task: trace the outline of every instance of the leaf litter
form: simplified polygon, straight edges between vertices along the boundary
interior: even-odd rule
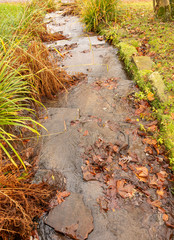
[[[158,211],[162,213],[162,219],[168,227],[173,228],[173,212],[172,208],[173,204],[171,191],[171,187],[173,180],[167,159],[165,149],[164,147],[159,145],[157,141],[152,135],[158,133],[158,121],[154,119],[151,113],[148,102],[143,100],[135,103],[135,113],[142,118],[146,118],[144,125],[145,131],[138,129],[134,132],[141,137],[146,157],[146,161],[141,161],[137,155],[129,150],[129,146],[126,147],[122,153],[122,146],[128,144],[124,141],[115,141],[115,143],[106,142],[100,136],[94,144],[85,149],[83,156],[84,164],[82,167],[83,177],[85,181],[99,181],[102,185],[104,195],[98,198],[97,201],[100,206],[101,210],[108,211],[110,210],[115,211],[123,205],[125,201],[130,201],[140,206],[142,202],[151,206],[151,211]],[[118,133],[119,126],[117,126],[113,129],[111,128],[114,124],[111,120],[102,125],[108,127],[112,130]],[[136,123],[129,118],[128,123],[138,126]]]

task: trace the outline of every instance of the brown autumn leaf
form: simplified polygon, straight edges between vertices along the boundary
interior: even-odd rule
[[[162,198],[164,196],[165,192],[163,188],[161,187],[155,192]]]
[[[113,147],[114,152],[118,153],[119,151],[119,147],[115,145]]]
[[[154,175],[152,176],[150,176],[149,179],[149,185],[152,186],[158,186],[158,181],[157,183],[158,180],[156,176]]]
[[[155,149],[157,153],[158,156],[160,153],[160,151],[157,145],[157,144],[153,146]]]
[[[169,220],[169,216],[167,214],[163,214],[163,221],[166,222]]]
[[[113,156],[112,158],[112,156],[108,156],[107,161],[108,163],[112,163]]]
[[[154,99],[154,94],[151,92],[149,92],[147,96],[147,97],[149,101],[153,101]]]
[[[135,174],[140,181],[144,182],[148,182],[148,169],[146,167],[142,167],[136,166],[134,170],[135,172]]]
[[[62,192],[57,191],[57,194],[56,195],[58,204],[62,204],[60,203],[64,202],[65,199],[64,198],[68,197],[70,194],[71,193],[66,191]]]
[[[146,146],[144,152],[152,155],[153,154],[153,150],[150,146]]]
[[[84,136],[90,135],[89,134],[88,130],[86,130],[83,135]]]
[[[132,197],[135,191],[135,189],[133,185],[129,184],[124,184],[127,182],[124,180],[118,180],[117,183],[117,191],[122,198],[126,198],[130,197],[128,198]]]
[[[173,121],[174,119],[174,113],[171,113],[171,117]]]
[[[155,139],[147,138],[147,137],[143,139],[143,143],[146,144],[153,145],[153,146],[157,144],[157,141]]]
[[[136,167],[137,172],[136,170],[136,172],[139,177],[148,177],[148,169],[145,167]]]
[[[128,171],[127,164],[122,162],[123,161],[119,161],[119,165],[123,168],[121,169],[127,172]]]
[[[149,197],[147,200],[148,203],[155,207],[160,208],[162,203],[158,200],[152,201],[151,201]]]
[[[88,166],[83,167],[85,166],[80,167],[82,168],[83,175],[83,179],[87,181],[94,180],[95,178],[95,174],[90,172],[88,168]]]
[[[103,197],[101,197],[97,199],[97,201],[100,206],[100,208],[104,210],[105,211],[109,210],[108,209],[108,201]]]
[[[165,181],[168,175],[166,171],[162,170],[164,171],[159,171],[161,172],[157,173],[158,179],[158,181],[163,182]]]
[[[174,228],[174,224],[172,224],[168,222],[166,222],[166,225],[169,227]]]
[[[157,131],[157,126],[155,125],[151,125],[153,126],[148,127],[148,131],[154,132]]]

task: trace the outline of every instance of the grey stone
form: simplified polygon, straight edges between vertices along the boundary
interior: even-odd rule
[[[69,126],[70,122],[74,120],[78,120],[79,118],[79,109],[77,108],[49,108],[47,112],[48,112],[48,119],[44,124],[43,122],[44,128],[45,126],[48,131],[48,134],[53,134],[60,131],[61,132],[65,131],[68,126]]]
[[[167,100],[167,95],[165,93],[165,86],[163,80],[161,76],[158,72],[153,72],[149,77],[149,79],[152,83],[153,87],[156,92],[156,93],[160,100],[164,102],[165,101]]]
[[[132,59],[133,57],[133,61],[138,69],[139,70],[151,70],[153,65],[153,62],[150,57],[146,56],[133,56]]]
[[[88,209],[84,204],[82,197],[82,195],[73,193],[71,193],[70,197],[67,198],[62,204],[57,206],[53,209],[50,212],[45,222],[47,224],[53,228],[57,231],[62,233],[74,239],[79,240],[83,240],[87,238],[89,233],[93,230],[94,226],[93,225],[93,218],[91,214],[91,210]]]

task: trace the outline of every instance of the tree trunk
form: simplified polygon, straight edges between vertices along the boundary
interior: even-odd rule
[[[171,15],[173,19],[174,17],[174,0],[170,0],[171,10]]]
[[[171,5],[170,1],[174,4],[174,0],[157,0],[153,0],[154,10],[157,17],[160,17],[166,20],[169,19],[171,19],[171,15],[172,13],[171,9]]]

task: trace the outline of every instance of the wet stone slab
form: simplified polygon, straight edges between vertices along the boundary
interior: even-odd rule
[[[67,198],[66,201],[49,212],[49,214],[45,221],[45,223],[52,227],[57,231],[62,233],[74,239],[78,240],[82,240],[87,239],[88,235],[93,229],[94,228],[93,223],[93,218],[91,214],[91,212],[84,204],[82,195],[73,193],[71,193],[70,197]]]

